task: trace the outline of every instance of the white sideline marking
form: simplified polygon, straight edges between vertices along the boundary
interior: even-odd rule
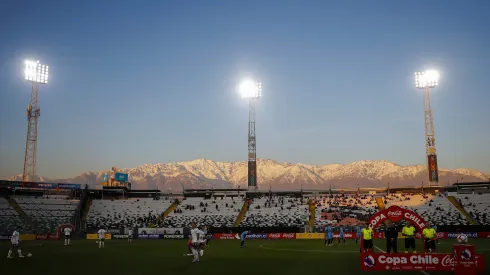
[[[385,253],[387,252],[383,250],[376,246],[373,247],[384,253]],[[430,274],[424,271],[419,271],[423,274],[426,275],[430,275]]]
[[[266,247],[266,246],[262,244],[258,246],[260,247],[259,248],[267,250],[286,251],[306,252],[312,252],[331,253],[359,253],[359,251],[336,251],[318,250],[306,250],[300,249],[282,248],[276,248]]]

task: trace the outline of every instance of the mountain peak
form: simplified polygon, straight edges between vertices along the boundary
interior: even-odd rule
[[[346,164],[311,165],[300,163],[278,162],[271,159],[259,158],[257,162],[257,180],[258,186],[267,189],[271,186],[272,188],[285,190],[290,189],[308,188],[313,189],[328,189],[332,183],[337,188],[357,188],[357,183],[362,187],[385,187],[388,181],[392,187],[401,186],[410,186],[419,185],[421,181],[427,181],[427,171],[424,165],[403,166],[384,160],[362,160]],[[247,178],[248,168],[247,161],[231,162],[218,162],[202,158],[181,162],[149,164],[140,165],[135,168],[125,168],[120,171],[127,173],[135,189],[181,190],[183,184],[187,188],[231,188],[239,186],[243,187],[247,185]],[[440,184],[444,185],[456,182],[463,177],[465,182],[476,181],[488,181],[490,175],[474,169],[440,169]],[[87,172],[73,178],[63,180],[64,182],[98,184],[101,180],[106,171],[96,172]],[[21,180],[22,174],[9,178],[9,180]],[[41,176],[40,181],[50,181]]]

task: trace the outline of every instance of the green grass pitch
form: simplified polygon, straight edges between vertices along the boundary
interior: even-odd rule
[[[359,260],[359,246],[352,240],[348,240],[347,245],[325,247],[322,240],[247,240],[244,249],[239,249],[240,241],[228,240],[212,240],[204,255],[199,263],[191,263],[192,258],[183,256],[187,251],[187,240],[135,240],[131,243],[121,240],[107,240],[105,248],[99,249],[95,240],[73,240],[70,246],[64,246],[62,241],[25,241],[21,243],[25,253],[33,253],[33,258],[18,259],[16,252],[13,259],[6,259],[7,253],[10,247],[10,241],[0,242],[0,253],[4,253],[0,259],[1,274],[29,275],[38,274],[61,275],[73,275],[77,274],[92,275],[125,274],[144,275],[167,274],[173,275],[202,274],[240,274],[255,275],[264,274],[271,275],[294,274],[364,274],[360,271]],[[490,239],[474,239],[469,242],[476,244],[477,253],[485,253],[487,274],[490,274]],[[442,240],[437,249],[441,252],[451,252],[454,240]],[[384,240],[376,240],[375,245],[383,250],[385,246]],[[419,271],[411,272],[405,271],[400,273],[410,275],[415,274],[422,275]],[[401,274],[397,271],[385,271],[377,273],[390,274]],[[398,246],[402,247],[401,239]]]

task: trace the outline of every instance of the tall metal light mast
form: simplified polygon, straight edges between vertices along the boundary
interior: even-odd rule
[[[255,122],[255,104],[256,100],[260,98],[262,90],[262,86],[260,82],[246,81],[240,85],[240,91],[242,98],[247,98],[249,101],[249,111],[248,134],[248,189],[251,191],[255,191],[258,189],[257,184],[257,175],[256,152],[256,145]]]
[[[27,115],[28,125],[26,143],[24,166],[22,182],[36,181],[36,164],[37,142],[37,133],[38,119],[40,115],[40,111],[38,97],[39,84],[48,84],[48,74],[49,66],[40,64],[39,61],[33,61],[25,60],[25,79],[32,83],[32,90],[29,104],[27,108]]]
[[[435,137],[433,117],[432,113],[430,93],[430,89],[438,86],[439,77],[439,73],[436,71],[431,70],[423,72],[415,72],[415,84],[418,89],[423,89],[424,93],[424,106],[425,128],[425,138],[427,161],[428,174],[428,178],[429,186],[438,185],[439,180],[438,177],[438,172],[437,157]]]

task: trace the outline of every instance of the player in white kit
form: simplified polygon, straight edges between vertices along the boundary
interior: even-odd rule
[[[132,242],[133,236],[133,229],[131,226],[128,230],[128,242]]]
[[[104,229],[100,229],[97,234],[98,234],[99,242],[98,240],[99,246],[99,248],[104,248],[105,246],[105,238],[106,230]]]
[[[11,243],[12,245],[10,250],[9,250],[7,258],[13,258],[12,255],[13,250],[16,249],[17,249],[18,254],[19,258],[24,258],[23,254],[22,256],[22,251],[20,247],[20,232],[19,234],[20,227],[17,227],[17,228],[13,233],[11,237]]]
[[[63,231],[64,231],[65,240],[65,244],[64,244],[65,246],[70,244],[71,239],[71,235],[72,229],[69,227],[65,227]]]
[[[193,261],[191,262],[199,262],[199,232],[202,231],[197,228],[195,223],[192,223],[191,226],[191,236],[192,246],[191,250],[194,257]]]
[[[199,234],[198,238],[199,246],[199,254],[202,258],[204,252],[204,248],[206,244],[206,236],[205,227],[203,226],[201,226],[201,228],[198,233]]]

